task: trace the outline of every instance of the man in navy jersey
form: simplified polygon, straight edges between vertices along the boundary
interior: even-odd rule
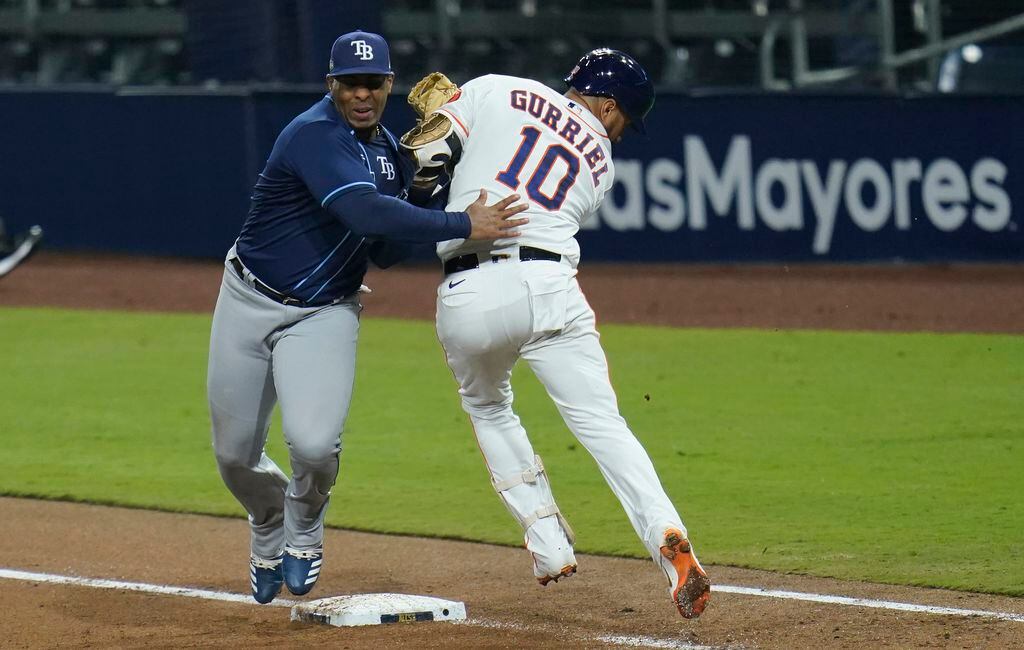
[[[248,512],[251,529],[250,573],[253,598],[262,604],[272,601],[285,583],[292,594],[308,594],[319,576],[323,555],[323,522],[331,490],[338,473],[341,435],[352,394],[362,281],[370,260],[383,269],[405,256],[411,243],[427,243],[459,238],[490,240],[516,237],[526,220],[513,216],[525,209],[515,194],[487,207],[485,192],[462,212],[423,209],[404,202],[414,173],[410,162],[398,153],[395,137],[379,123],[393,82],[387,43],[380,35],[357,31],[339,37],[333,44],[327,82],[329,94],[294,119],[279,136],[252,193],[250,210],[235,245],[229,250],[212,327],[208,374],[208,396],[216,461],[224,483]],[[291,479],[263,452],[274,404],[279,402],[292,473]]]

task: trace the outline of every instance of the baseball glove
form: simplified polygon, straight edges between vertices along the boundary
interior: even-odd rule
[[[433,72],[422,79],[413,87],[408,96],[408,102],[421,120],[426,116],[444,104],[458,97],[461,91],[447,76],[440,72]]]

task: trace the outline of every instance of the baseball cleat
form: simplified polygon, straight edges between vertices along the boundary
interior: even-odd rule
[[[545,517],[535,522],[526,530],[525,546],[531,554],[533,562],[534,576],[542,586],[575,573],[577,569],[577,562],[571,542],[559,519],[555,517]]]
[[[662,563],[670,582],[669,592],[681,616],[688,619],[699,617],[709,603],[711,586],[709,578],[697,559],[689,542],[679,529],[671,528],[664,533],[664,543],[660,548],[660,553],[666,561]],[[669,565],[673,570],[669,570]]]
[[[283,567],[284,581],[289,591],[295,595],[305,595],[313,588],[320,574],[323,558],[323,546],[308,550],[302,550],[286,547],[282,565]]]
[[[552,575],[537,577],[537,579],[541,586],[545,586],[551,582],[556,582],[563,577],[568,577],[577,572],[577,564],[571,564],[563,567],[557,575]]]
[[[267,560],[251,555],[250,562],[250,571],[252,595],[255,600],[262,604],[270,603],[280,591],[283,583],[282,564],[282,556]]]

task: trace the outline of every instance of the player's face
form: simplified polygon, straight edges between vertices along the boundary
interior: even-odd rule
[[[607,132],[609,139],[612,143],[617,143],[621,141],[625,130],[631,123],[630,118],[623,112],[614,99],[606,98],[602,98],[598,104],[596,113],[600,121],[605,128]]]
[[[612,143],[616,143],[621,142],[625,129],[630,125],[631,121],[621,110],[616,109],[610,122],[606,127],[608,131],[609,137]]]
[[[365,132],[376,127],[382,116],[393,82],[393,75],[347,75],[328,78],[328,87],[334,103],[338,111],[355,130]]]
[[[602,122],[608,133],[609,138],[612,143],[619,143],[622,139],[625,129],[629,126],[631,121],[614,100],[610,102],[611,105],[606,112]]]

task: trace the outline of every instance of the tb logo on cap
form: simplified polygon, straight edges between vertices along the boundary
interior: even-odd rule
[[[354,55],[362,60],[371,60],[374,58],[373,49],[365,40],[355,40],[350,43],[355,48]]]

